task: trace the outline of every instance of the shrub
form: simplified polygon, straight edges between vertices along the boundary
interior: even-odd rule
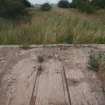
[[[95,70],[93,71],[98,71],[99,69],[99,62],[100,58],[99,55],[95,54],[92,53],[89,57],[89,62],[88,62],[90,69]]]
[[[94,6],[90,4],[92,3],[88,0],[73,0],[71,4],[70,3],[70,7],[79,9],[81,12],[92,13],[94,12]]]
[[[27,7],[31,7],[30,1],[29,3],[28,0],[23,0],[23,4]]]
[[[71,8],[75,8],[75,5],[71,2],[69,6]]]
[[[41,10],[46,11],[52,10],[51,9],[51,5],[49,3],[45,3],[41,5]]]
[[[95,53],[91,53],[89,60],[89,65],[92,71],[93,69],[96,73],[97,71],[97,74],[102,82],[103,88],[102,86],[104,94],[105,92],[105,52],[97,52],[99,53],[93,52]]]
[[[92,13],[94,12],[94,7],[89,3],[91,2],[83,2],[85,3],[81,3],[81,6],[80,4],[79,9],[81,12]]]
[[[65,0],[61,0],[60,2],[59,0],[58,7],[65,8],[69,8],[70,7],[70,3],[69,2]]]
[[[97,8],[97,9],[101,8],[105,8],[105,0],[92,0],[91,4]]]
[[[3,17],[16,17],[18,15],[26,13],[26,8],[31,6],[31,4],[26,0],[0,0],[0,16]]]
[[[72,0],[71,4],[70,2],[70,7],[74,8],[78,8],[80,0]]]
[[[100,70],[102,70],[103,66],[104,65],[105,65],[105,53],[99,53],[101,52],[97,53],[94,53],[92,52],[89,57],[89,62],[88,63],[90,68],[95,71],[98,72]],[[105,66],[104,67],[105,70]]]

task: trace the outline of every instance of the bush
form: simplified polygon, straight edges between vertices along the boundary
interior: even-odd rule
[[[41,5],[41,10],[46,11],[52,10],[51,9],[51,5],[49,3],[45,3]]]
[[[71,4],[70,2],[70,7],[74,8],[78,8],[80,0],[72,0]]]
[[[29,4],[31,3],[26,0],[23,0],[23,4],[27,7],[31,7],[33,5]]]
[[[79,4],[79,9],[81,12],[92,13],[94,12],[94,7],[89,3],[91,2],[81,2],[80,6]]]
[[[31,6],[31,4],[26,0],[0,0],[0,17],[16,17],[18,15],[26,13],[26,8]]]
[[[79,9],[81,12],[92,13],[94,12],[94,6],[90,4],[92,3],[88,0],[73,0],[71,4],[70,3],[70,7]]]
[[[90,68],[95,71],[97,72],[102,69],[103,65],[104,65],[105,65],[105,58],[105,53],[99,53],[101,52],[96,53],[92,52],[89,57],[89,62],[88,63]],[[104,66],[104,70],[105,68],[105,66]]]
[[[61,0],[60,2],[59,0],[58,7],[65,8],[69,8],[70,7],[70,3],[69,2],[65,0]]]
[[[71,8],[75,8],[75,5],[71,2],[69,6]]]
[[[105,8],[105,0],[92,0],[91,4],[97,8],[97,9],[101,8]]]

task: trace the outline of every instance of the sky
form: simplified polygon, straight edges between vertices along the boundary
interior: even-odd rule
[[[28,0],[33,4],[42,4],[46,2],[53,3],[54,3],[54,4],[58,2],[60,0]],[[68,0],[70,1],[72,0]]]

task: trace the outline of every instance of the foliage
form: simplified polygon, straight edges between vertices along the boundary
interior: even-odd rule
[[[77,8],[79,5],[80,0],[72,0],[72,3],[71,1],[70,5],[72,8]]]
[[[98,8],[98,9],[101,8],[105,8],[105,0],[92,0],[91,4]]]
[[[92,52],[89,57],[89,65],[91,69],[97,72],[102,69],[103,65],[105,65],[105,53],[97,52],[99,53],[94,53]],[[105,68],[104,67],[104,69],[105,69]]]
[[[88,0],[73,0],[71,4],[70,3],[70,7],[79,9],[81,12],[92,13],[94,12],[94,8],[92,4],[91,6],[91,2]]]
[[[102,9],[105,8],[105,0],[72,0],[72,3],[70,3],[70,7],[72,8],[76,8],[81,11],[84,12],[88,13],[92,13],[98,9]]]
[[[67,44],[65,43],[72,44],[73,42],[73,35],[72,34],[70,35],[59,36],[57,39],[57,43],[62,43],[65,44],[63,43]]]
[[[27,0],[22,0],[23,4],[27,7],[31,7],[32,6],[31,3]]]
[[[69,8],[70,7],[70,3],[66,0],[60,0],[58,4],[58,7],[65,8]]]
[[[41,10],[46,11],[52,10],[50,9],[52,8],[51,5],[49,3],[45,3],[41,5]]]
[[[31,4],[26,0],[0,0],[0,16],[3,17],[16,17],[18,15],[27,13],[26,12],[26,8],[31,6]]]
[[[94,9],[92,5],[89,4],[91,3],[84,3],[83,5],[85,6],[80,6],[79,9],[81,12],[92,13],[94,12]]]
[[[32,18],[28,20],[26,19],[29,17],[25,16],[24,15],[24,19],[18,19],[17,21],[9,20],[5,18],[0,18],[0,44],[4,45],[7,44],[22,44],[26,45],[31,44],[46,44],[67,43],[86,44],[105,44],[105,23],[104,25],[102,18],[103,20],[105,16],[104,15],[100,16],[100,15],[105,13],[105,11],[96,13],[97,14],[90,15],[88,19],[86,14],[79,13],[78,11],[72,10],[66,9],[68,10],[64,10],[60,8],[55,8],[54,10],[47,12],[39,11],[39,7],[34,8],[34,7],[30,10],[33,12],[33,16]],[[30,20],[30,22],[28,21]]]

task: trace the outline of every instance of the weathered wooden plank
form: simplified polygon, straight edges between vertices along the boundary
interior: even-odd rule
[[[76,104],[81,105],[99,105],[96,98],[94,93],[92,93],[90,86],[87,82],[84,81],[85,79],[86,78],[82,79],[80,75],[81,75],[81,71],[78,72],[74,70],[70,70],[70,72],[66,72],[67,74],[66,73],[68,80],[69,90],[71,94],[72,105],[78,105]],[[79,79],[78,77],[79,74]]]
[[[5,93],[1,93],[2,97],[2,100],[0,97],[0,105],[71,105],[105,105],[104,96],[102,90],[101,83],[95,73],[88,70],[87,65],[88,56],[86,52],[88,51],[88,50],[84,52],[84,50],[79,48],[66,49],[66,53],[63,49],[57,53],[57,48],[56,53],[54,48],[48,49],[47,48],[42,50],[34,49],[21,51],[21,55],[22,55],[26,54],[27,56],[18,62],[16,65],[12,64],[13,68],[11,67],[7,69],[12,69],[3,76],[2,81],[4,82],[3,87],[0,88],[5,91]],[[37,55],[39,55],[41,50],[42,51],[41,55],[45,55],[44,57],[44,61],[42,62],[38,62],[36,54]],[[3,99],[3,95],[6,95],[7,93],[7,98]],[[48,56],[49,53],[52,56]],[[61,59],[58,58],[60,57]]]
[[[68,83],[69,90],[71,97],[71,101],[72,105],[104,105],[104,102],[102,98],[104,96],[101,96],[102,92],[103,91],[98,91],[100,90],[100,86],[97,85],[94,83],[96,83],[97,79],[98,78],[93,78],[92,73],[91,73],[90,77],[88,74],[89,72],[87,66],[87,62],[88,58],[87,57],[83,51],[79,49],[75,49],[74,52],[72,49],[72,56],[70,58],[72,59],[72,63],[69,63],[69,62],[68,60],[69,67],[69,68],[65,67],[65,71]],[[95,84],[95,87],[96,86],[97,86],[96,88],[94,87],[94,90],[91,85],[92,85],[93,84]],[[92,81],[94,82],[91,84],[91,80]],[[72,68],[70,68],[70,65],[71,65]],[[95,89],[97,88],[97,90]]]
[[[62,81],[62,77],[61,72],[62,68],[61,67],[61,63],[59,61],[55,60],[49,60],[48,62],[44,63],[43,67],[43,71],[39,78],[39,82],[38,87],[37,94],[35,94],[36,96],[36,100],[35,105],[64,105],[65,103],[65,98],[63,86]]]
[[[37,62],[36,64],[31,58],[26,58],[28,59],[22,59],[24,60],[20,61],[14,66],[12,71],[13,71],[12,75],[14,76],[16,80],[15,79],[15,83],[11,84],[10,92],[13,91],[13,93],[11,93],[13,94],[7,93],[11,95],[8,96],[8,104],[6,105],[29,105],[30,99],[32,94],[33,84],[34,86],[34,82],[36,75],[37,71],[38,70],[34,67],[37,66]]]

